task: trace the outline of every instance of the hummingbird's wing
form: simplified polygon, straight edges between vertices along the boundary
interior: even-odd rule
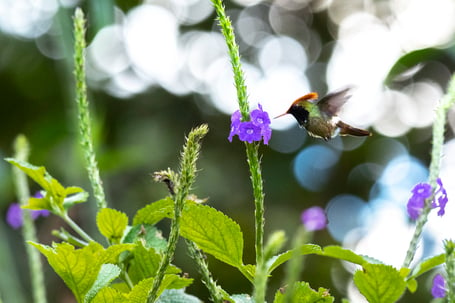
[[[323,112],[329,115],[329,116],[333,116],[338,114],[341,108],[347,101],[351,96],[348,92],[352,89],[349,87],[339,91],[328,94],[326,96],[319,100],[317,104],[321,112]]]

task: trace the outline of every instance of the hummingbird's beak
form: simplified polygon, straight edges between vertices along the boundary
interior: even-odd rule
[[[284,113],[279,115],[273,118],[274,119],[281,117],[288,114],[288,112],[286,112]]]

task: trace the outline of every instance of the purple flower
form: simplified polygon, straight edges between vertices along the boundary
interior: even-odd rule
[[[234,112],[231,117],[231,128],[230,133],[228,139],[231,143],[234,136],[239,134],[239,127],[242,122],[241,121],[241,114],[239,110],[238,110]]]
[[[431,290],[432,296],[435,298],[442,298],[446,296],[445,280],[443,276],[441,274],[437,274],[433,279],[433,282]]]
[[[412,195],[409,200],[407,206],[407,210],[409,215],[411,219],[416,220],[420,215],[425,205],[425,200],[432,196],[432,189],[429,183],[419,183],[414,187],[412,191]],[[445,207],[448,201],[447,193],[444,187],[440,178],[437,179],[438,189],[434,193],[433,200],[431,203],[431,208],[439,208],[437,215],[441,216],[445,214]]]
[[[254,141],[260,141],[262,137],[261,131],[262,132],[261,128],[250,121],[251,122],[242,122],[239,126],[239,131],[238,135],[240,140],[246,142],[251,143]]]
[[[432,207],[434,208],[439,207],[438,216],[443,216],[445,213],[445,207],[448,201],[447,193],[445,188],[443,186],[442,181],[439,177],[437,180],[438,188],[435,193],[435,200],[436,200],[437,197],[437,204],[436,201],[432,202]]]
[[[320,230],[325,228],[327,224],[327,220],[326,215],[324,209],[318,206],[314,206],[309,208],[302,212],[301,216],[301,220],[305,227],[307,231],[313,231]]]
[[[409,215],[412,220],[416,220],[420,215],[425,205],[425,199],[426,199],[431,196],[432,192],[432,190],[431,186],[427,183],[418,183],[412,190],[412,195],[408,202],[407,206],[407,210]]]
[[[258,106],[259,109],[252,110],[250,114],[251,121],[256,125],[261,127],[262,128],[266,128],[270,125],[271,121],[269,117],[267,112],[263,111],[262,107],[259,103],[258,105]]]
[[[272,131],[270,127],[266,127],[268,128],[263,128],[261,131],[262,136],[264,144],[266,144],[267,145],[271,137]]]
[[[420,197],[422,196],[412,195],[407,204],[407,210],[409,215],[412,220],[416,220],[420,215],[424,207],[425,203],[425,198]]]
[[[8,209],[7,211],[6,218],[7,223],[13,228],[16,229],[22,226],[22,211],[19,204],[17,203],[12,203]]]
[[[12,227],[12,228],[17,229],[23,225],[23,211],[19,204],[17,203],[12,203],[8,209],[7,211],[6,218],[7,223]],[[31,212],[31,216],[33,220],[34,220],[40,216],[48,216],[50,212],[47,210],[32,210]],[[42,198],[42,196],[39,192],[33,196],[36,198]]]
[[[431,186],[427,183],[420,183],[416,185],[415,186],[411,192],[416,196],[421,197],[419,198],[425,199],[431,196],[432,192],[432,190]]]
[[[265,112],[260,104],[258,104],[258,109],[251,111],[250,116],[251,121],[241,121],[241,114],[238,110],[232,114],[231,119],[231,129],[228,138],[229,141],[232,142],[232,138],[236,135],[238,135],[240,140],[246,142],[252,143],[254,141],[259,141],[263,140],[264,144],[268,144],[271,137],[272,132],[270,126],[271,121],[267,112]]]

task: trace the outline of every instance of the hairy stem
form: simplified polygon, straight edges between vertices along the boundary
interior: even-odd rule
[[[244,74],[241,65],[239,52],[239,48],[236,42],[233,28],[229,17],[227,17],[222,0],[211,0],[214,6],[218,17],[219,24],[227,45],[233,71],[234,75],[234,84],[235,84],[240,111],[244,120],[247,120],[249,117],[249,106],[247,98],[247,93]]]
[[[451,240],[446,240],[444,244],[446,253],[446,260],[445,264],[447,283],[446,282],[447,288],[447,294],[448,302],[455,302],[455,243]]]
[[[78,116],[80,139],[80,144],[83,150],[87,170],[89,178],[94,194],[99,209],[106,207],[107,205],[100,175],[98,168],[93,145],[93,138],[91,128],[89,110],[89,106],[87,98],[87,91],[85,79],[85,51],[86,47],[85,36],[85,22],[84,15],[81,9],[77,8],[75,12],[74,21],[74,34],[75,38],[74,53],[74,63],[76,87],[76,99],[78,111]]]
[[[256,303],[264,302],[266,289],[267,275],[265,268],[265,261],[263,257],[264,218],[264,199],[262,177],[258,152],[258,144],[246,144],[247,163],[248,162],[253,190],[255,209],[255,239],[256,261],[256,267],[254,297]],[[214,6],[218,17],[219,24],[227,45],[234,76],[234,81],[237,92],[239,107],[243,120],[249,120],[249,106],[247,98],[247,93],[244,74],[242,69],[238,45],[236,44],[234,32],[230,19],[226,15],[222,0],[211,0]]]
[[[201,273],[203,283],[205,284],[210,294],[210,299],[211,297],[212,302],[219,303],[223,303],[223,298],[225,293],[216,283],[213,279],[209,270],[205,257],[201,251],[199,250],[194,242],[187,240],[186,242],[189,252],[190,257],[196,262],[200,275]]]
[[[433,125],[433,134],[431,158],[431,162],[429,168],[429,183],[432,187],[434,191],[437,187],[437,183],[436,181],[439,175],[444,139],[444,133],[445,129],[447,112],[455,103],[455,75],[453,75],[449,84],[448,91],[441,100],[436,110],[436,114],[435,121]],[[433,195],[427,199],[423,210],[416,223],[416,227],[407,252],[405,259],[403,263],[403,267],[409,267],[414,257],[423,228],[427,221],[431,208],[431,202],[435,196]]]
[[[155,277],[152,289],[149,294],[147,302],[155,302],[159,288],[164,277],[167,268],[173,258],[180,232],[180,219],[185,200],[194,182],[196,175],[196,161],[197,161],[200,149],[200,140],[207,134],[208,130],[207,125],[201,125],[201,126],[192,130],[187,137],[181,156],[179,177],[175,188],[174,205],[174,218],[172,221],[167,247],[162,259],[156,276]]]
[[[46,303],[46,292],[42,265],[39,252],[30,245],[26,245],[26,251],[30,268],[30,273],[33,295],[33,302],[42,303]],[[17,195],[21,206],[27,205],[30,195],[28,187],[26,175],[18,167],[13,167],[14,181]],[[23,223],[22,234],[25,241],[29,241],[38,242],[36,235],[36,230],[29,211],[27,210],[23,212]],[[29,148],[27,140],[24,136],[21,135],[16,138],[14,146],[15,152],[15,158],[22,161],[27,161],[29,154]]]

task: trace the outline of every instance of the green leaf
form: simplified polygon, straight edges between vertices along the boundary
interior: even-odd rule
[[[79,249],[75,249],[75,247],[65,242],[57,244],[54,243],[52,247],[32,242],[27,242],[39,250],[47,259],[49,263],[56,273],[62,278],[65,283],[71,290],[75,296],[78,302],[82,302],[86,295],[93,287],[99,276],[100,271],[103,265],[107,263],[116,263],[120,253],[132,249],[135,245],[127,244],[113,245],[105,249],[99,244],[95,242],[89,243],[86,247]]]
[[[52,207],[49,197],[47,200],[45,196],[47,195],[49,195],[44,192],[44,197],[42,198],[29,197],[28,204],[22,207],[24,208],[32,210],[41,210],[45,209],[51,211],[52,211]]]
[[[128,301],[126,302],[133,303],[142,303],[146,302],[149,293],[153,285],[153,278],[148,278],[136,284],[128,295]],[[161,295],[166,289],[176,289],[185,287],[192,283],[192,279],[188,279],[180,277],[176,275],[165,275],[163,280],[157,293],[157,297]]]
[[[126,214],[117,210],[109,208],[102,208],[97,215],[96,222],[100,233],[110,241],[114,243],[118,243],[123,236],[123,235],[128,223],[128,218]]]
[[[252,283],[254,283],[254,279],[255,273],[256,268],[255,265],[249,264],[245,265],[240,266],[242,267],[238,267],[239,271]]]
[[[166,274],[160,286],[158,291],[158,295],[160,295],[164,290],[169,289],[179,289],[184,288],[190,285],[193,281],[193,279],[184,278],[174,274]]]
[[[153,278],[149,278],[144,280],[143,280],[134,286],[130,293],[129,293],[127,297],[129,299],[125,302],[132,303],[142,303],[147,302],[147,298],[150,291],[153,285]]]
[[[20,169],[44,189],[45,193],[44,198],[29,198],[28,204],[23,207],[28,209],[39,210],[46,209],[56,214],[60,215],[71,206],[77,203],[85,202],[88,196],[88,194],[82,188],[76,187],[69,187],[65,188],[55,179],[49,174],[43,166],[39,167],[23,161],[11,158],[7,158],[6,161],[7,161]]]
[[[321,252],[317,252],[315,253],[320,255],[334,258],[350,262],[355,264],[362,265],[366,263],[367,263],[367,261],[368,257],[362,256],[355,253],[351,250],[343,248],[339,246],[325,246]]]
[[[143,246],[141,242],[138,242],[135,248],[132,252],[132,258],[129,263],[129,267],[128,272],[131,279],[135,284],[142,280],[155,276],[159,267],[161,260],[161,256],[152,248],[147,249]],[[175,266],[169,265],[167,268],[166,273],[179,273],[182,271]]]
[[[141,225],[136,225],[131,227],[126,234],[123,240],[124,243],[135,243],[139,242],[139,241],[143,243],[145,247],[150,248],[154,248],[158,252],[164,252],[167,246],[167,242],[165,238],[163,238],[162,233],[155,226],[151,225],[143,224],[139,224]]]
[[[196,297],[192,295],[186,294],[183,289],[166,289],[161,295],[156,302],[159,303],[200,303],[203,302]]]
[[[84,248],[76,250],[73,246],[64,242],[59,244],[53,244],[53,248],[48,246],[35,243],[30,243],[34,246],[44,255],[46,256],[49,263],[56,273],[62,278],[65,283],[72,291],[78,302],[82,302],[85,296],[96,280],[102,264],[94,257],[96,253],[103,250],[102,246],[98,243],[92,242]]]
[[[445,254],[439,254],[441,255],[434,256],[426,259],[418,263],[413,270],[411,275],[408,279],[412,279],[416,278],[426,272],[444,263],[445,263],[446,258]]]
[[[271,259],[267,261],[268,272],[269,274],[279,266],[292,258],[292,257],[295,251],[296,252],[301,255],[316,254],[321,253],[322,251],[320,246],[312,244],[307,244],[303,245],[299,248],[294,250],[290,250],[286,252],[271,258]]]
[[[119,255],[124,252],[133,250],[135,246],[134,244],[116,244],[108,247],[104,250],[96,254],[96,257],[99,258],[99,261],[104,264],[107,263],[118,263],[119,259]]]
[[[354,282],[359,290],[370,303],[385,303],[396,302],[404,292],[406,288],[406,283],[400,272],[391,266],[382,264],[363,264],[363,270],[356,271],[354,275]]]
[[[148,224],[153,225],[165,218],[173,218],[174,210],[174,204],[173,200],[169,197],[155,202],[154,202],[137,211],[137,212],[133,220],[133,225]]]
[[[439,59],[442,62],[452,61],[447,55],[445,50],[434,48],[424,48],[407,53],[400,58],[398,60],[390,70],[385,80],[385,85],[390,85],[393,80],[397,77],[402,74],[421,63],[427,61],[431,61]],[[448,58],[449,60],[444,59]]]
[[[181,220],[181,235],[189,240],[193,241],[197,246],[205,252],[212,255],[219,260],[235,267],[241,267],[243,264],[243,235],[238,224],[221,212],[214,209],[206,205],[187,202],[183,210]]]
[[[12,158],[6,158],[5,160],[10,163],[17,167],[37,183],[47,192],[53,193],[53,196],[59,195],[63,195],[64,191],[64,187],[46,171],[45,167],[41,166],[42,167],[35,166],[27,162],[20,160]]]
[[[334,297],[330,296],[329,291],[323,288],[319,288],[317,292],[311,288],[308,283],[304,282],[295,282],[291,288],[287,288],[284,293],[280,290],[277,291],[275,295],[274,303],[284,303],[286,294],[291,296],[287,302],[294,303],[329,303],[334,302]],[[285,293],[290,292],[289,295]]]
[[[69,209],[76,204],[82,203],[87,201],[89,194],[86,192],[82,190],[84,189],[77,187],[68,187],[65,192],[67,195],[63,202],[63,206],[65,210]],[[75,193],[74,190],[78,190]],[[71,196],[67,196],[70,195],[71,193]]]
[[[92,303],[123,303],[128,302],[127,300],[127,296],[114,288],[106,287],[99,291],[91,302]]]
[[[112,281],[120,275],[121,271],[121,270],[118,266],[111,264],[103,264],[98,274],[98,276],[91,288],[87,293],[84,298],[84,302],[87,303],[91,302],[92,300],[101,289],[109,285],[111,281]]]

